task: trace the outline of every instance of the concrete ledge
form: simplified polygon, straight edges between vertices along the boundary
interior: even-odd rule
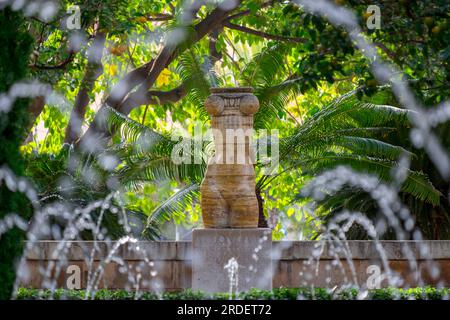
[[[352,257],[352,267],[346,261],[344,252],[333,252],[331,243],[325,244],[321,251],[317,247],[318,241],[279,241],[272,244],[272,250],[265,248],[270,252],[273,265],[273,287],[296,287],[304,285],[305,275],[305,264],[313,254],[320,254],[317,272],[309,283],[318,286],[333,286],[348,283],[348,278],[352,278],[350,267],[355,269],[359,283],[365,283],[370,276],[369,267],[376,266],[383,271],[383,265],[374,242],[368,241],[347,241],[348,255]],[[141,285],[142,289],[154,290],[153,283],[157,283],[166,290],[179,290],[192,287],[192,245],[190,241],[161,241],[155,242],[142,241],[135,243],[131,243],[118,247],[117,254],[130,270],[142,269],[142,278],[148,282]],[[386,255],[390,268],[399,273],[407,286],[424,285],[442,285],[450,287],[450,241],[379,241]],[[28,276],[21,285],[41,288],[43,280],[42,271],[59,261],[64,265],[56,276],[58,287],[68,287],[69,279],[75,267],[81,275],[80,288],[85,288],[87,283],[88,265],[92,251],[95,246],[94,265],[98,266],[103,262],[116,242],[73,241],[62,243],[53,241],[42,241],[34,244],[34,249],[27,254]],[[115,262],[105,264],[105,272],[99,287],[118,288],[126,288],[128,281],[127,273],[121,273],[119,265]],[[421,283],[416,281],[404,248],[409,249],[417,263],[417,269],[423,279]],[[433,260],[440,271],[439,278],[431,276],[429,270],[429,259]],[[248,251],[257,246],[242,239],[236,246]],[[342,271],[333,266],[336,255],[342,266]],[[68,254],[60,254],[62,248]],[[219,270],[226,275],[226,270]],[[380,286],[387,286],[385,282]],[[150,261],[152,266],[148,266]]]
[[[63,243],[56,241],[40,241],[33,245],[33,250],[29,251],[27,255],[27,260],[61,260],[61,255],[58,250],[64,245],[68,246],[66,257],[70,261],[84,261],[90,258],[92,251],[95,247],[94,261],[102,260],[106,258],[116,243],[115,241],[108,242],[104,241],[67,241]],[[121,257],[125,260],[142,260],[145,255],[152,260],[190,260],[191,241],[140,241],[136,243],[124,244],[117,249],[117,255]]]
[[[427,240],[423,241],[378,241],[383,248],[388,260],[409,260],[405,253],[405,249],[409,249],[413,257],[417,260],[423,260],[431,258],[434,260],[439,259],[450,259],[450,240]],[[320,243],[316,241],[279,241],[273,243],[274,251],[282,250],[280,260],[289,260],[306,259],[310,258],[315,249]],[[347,241],[348,247],[348,254],[355,260],[380,259],[380,254],[376,247],[374,241],[356,240]],[[333,246],[327,243],[323,246],[318,246],[321,250],[320,260],[330,260],[336,258],[330,251]],[[338,257],[345,258],[346,254],[343,252],[334,252]]]
[[[144,251],[151,260],[191,260],[191,241],[140,241],[134,244],[127,244],[120,247],[117,253],[125,260],[142,260]],[[424,241],[379,241],[389,260],[407,260],[403,250],[408,247],[416,260],[435,259],[450,259],[450,240],[428,240]],[[319,242],[315,241],[273,241],[273,252],[281,251],[278,260],[307,260],[311,256]],[[347,242],[350,254],[354,260],[379,259],[380,255],[376,248],[375,243],[371,241],[352,240]],[[58,260],[62,257],[54,252],[60,243],[56,241],[39,241],[27,255],[28,260]],[[67,260],[78,260],[83,261],[89,257],[94,246],[94,241],[67,241],[68,248]],[[96,241],[97,249],[93,260],[103,260],[116,242]],[[321,260],[330,260],[335,258],[330,252],[330,245],[326,244],[321,255]],[[346,254],[337,251],[336,255],[344,259]],[[138,246],[141,251],[132,250]]]

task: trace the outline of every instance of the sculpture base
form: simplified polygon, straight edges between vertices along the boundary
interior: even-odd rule
[[[244,291],[254,288],[268,290],[272,290],[272,269],[271,252],[272,248],[271,229],[253,228],[255,229],[197,229],[193,231],[192,238],[192,286],[193,290],[200,290],[211,293]],[[236,273],[231,270],[237,266]]]

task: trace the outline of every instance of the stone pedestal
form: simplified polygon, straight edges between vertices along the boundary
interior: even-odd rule
[[[200,290],[211,293],[220,292],[229,292],[231,287],[232,292],[241,291],[245,291],[253,288],[264,289],[268,290],[272,289],[272,269],[271,252],[272,248],[271,229],[197,229],[193,231],[192,244],[192,286],[193,290]],[[237,271],[233,273],[233,269],[237,266]]]

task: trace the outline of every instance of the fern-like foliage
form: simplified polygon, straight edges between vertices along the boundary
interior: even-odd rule
[[[285,112],[285,108],[295,95],[300,94],[299,84],[302,78],[281,79],[279,75],[285,74],[286,63],[285,58],[290,47],[282,42],[275,44],[269,44],[257,54],[253,58],[244,69],[241,76],[242,80],[241,83],[245,86],[250,86],[254,88],[254,94],[257,96],[260,103],[260,108],[254,117],[254,123],[255,129],[270,128],[274,119],[280,118]]]
[[[408,128],[409,111],[390,106],[365,103],[359,101],[353,92],[338,99],[312,116],[289,135],[280,141],[280,165],[285,170],[274,176],[262,176],[257,183],[257,188],[261,190],[271,183],[276,183],[277,177],[289,170],[296,170],[306,177],[311,177],[340,165],[345,165],[359,171],[375,175],[382,181],[388,182],[392,180],[392,170],[399,165],[398,160],[400,156],[415,156],[405,148],[380,139],[384,134],[394,132],[400,128]],[[188,186],[181,189],[165,201],[149,215],[145,234],[151,238],[157,234],[160,224],[183,213],[190,201],[197,201],[199,197],[198,188],[204,176],[206,167],[206,149],[211,146],[205,143],[197,150],[191,149],[193,155],[200,150],[203,161],[199,164],[175,164],[171,159],[171,155],[177,142],[116,113],[112,118],[115,126],[119,125],[125,142],[115,147],[123,162],[117,172],[122,182],[136,188],[145,182],[157,182],[169,179],[184,183]],[[401,188],[402,192],[427,203],[438,205],[442,196],[422,172],[407,170],[407,176]],[[361,210],[365,209],[366,203],[362,202]],[[335,203],[329,199],[328,203]]]
[[[166,222],[183,214],[187,204],[198,199],[198,188],[206,170],[206,156],[204,152],[208,147],[209,142],[198,142],[186,137],[181,140],[173,140],[167,135],[161,134],[111,109],[107,121],[109,125],[120,129],[118,134],[122,139],[121,143],[113,143],[106,152],[114,154],[120,159],[120,164],[114,173],[123,186],[136,190],[140,188],[146,183],[158,183],[168,181],[175,181],[182,185],[187,185],[160,204],[155,210],[148,214],[147,222],[142,236],[148,239],[157,239],[160,233],[161,226]],[[185,153],[185,159],[190,159],[191,163],[178,163],[173,160],[174,153]]]
[[[285,71],[285,59],[287,51],[289,47],[281,43],[268,45],[259,52],[253,58],[244,69],[241,76],[243,85],[256,86],[267,85],[276,83],[278,75],[283,74],[282,72]]]
[[[204,146],[195,148],[196,141],[183,136],[182,142],[173,140],[168,136],[159,133],[111,109],[110,116],[108,121],[110,124],[120,128],[120,132],[123,142],[119,144],[113,144],[108,152],[113,152],[119,157],[122,162],[116,173],[117,175],[124,184],[137,187],[144,182],[160,182],[168,180],[174,180],[180,182],[198,182],[202,179],[206,166],[205,160],[206,156],[202,153],[194,156],[194,152],[199,149],[203,152]],[[188,147],[186,147],[178,151],[182,152],[190,152],[189,157],[192,163],[174,163],[173,156],[176,147],[182,144]]]
[[[390,106],[358,102],[355,96],[356,91],[343,96],[318,112],[300,126],[289,136],[280,141],[280,164],[288,170],[297,170],[307,176],[311,177],[340,165],[348,166],[358,171],[372,174],[387,182],[392,181],[392,170],[399,165],[398,160],[401,156],[415,157],[415,155],[403,147],[386,142],[380,140],[380,134],[409,126],[408,118],[410,111]],[[416,198],[434,205],[439,205],[442,194],[437,190],[423,173],[417,171],[407,170],[407,176],[402,186],[402,191],[411,195]],[[257,188],[263,188],[275,179],[265,176],[257,184]]]
[[[311,176],[316,175],[324,171],[332,169],[340,165],[348,166],[357,171],[368,173],[378,177],[382,181],[388,182],[392,180],[392,171],[399,164],[395,161],[391,161],[384,158],[375,158],[358,154],[336,153],[329,153],[331,154],[309,159],[305,159],[303,168],[303,172]],[[420,200],[428,202],[434,205],[439,205],[442,194],[437,190],[423,173],[417,171],[407,170],[407,176],[401,187],[401,191],[410,194]]]
[[[399,130],[409,128],[410,111],[387,105],[378,105],[360,101],[355,90],[337,99],[307,119],[302,125],[298,125],[289,135],[280,141],[279,158],[281,172],[274,176],[262,176],[257,182],[257,189],[262,190],[286,171],[295,170],[308,178],[339,165],[345,165],[359,171],[375,175],[383,182],[392,182],[392,170],[399,165],[398,159],[403,156],[416,157],[406,147],[385,139]],[[143,183],[173,180],[189,187],[181,189],[160,205],[148,218],[146,233],[152,237],[157,233],[158,225],[183,212],[188,201],[195,201],[198,197],[198,188],[204,176],[206,168],[206,149],[211,146],[203,142],[200,148],[187,147],[193,158],[202,159],[199,163],[173,163],[172,157],[178,142],[115,112],[111,112],[110,125],[120,128],[122,143],[113,146],[115,152],[119,155],[121,162],[116,174],[123,183],[133,188],[139,188]],[[301,91],[302,78],[294,75],[288,79],[281,79],[280,75],[286,74],[284,58],[290,47],[285,44],[269,44],[248,63],[241,73],[241,85],[253,87],[260,102],[260,108],[255,116],[254,124],[256,129],[272,127],[274,119],[281,118],[286,112],[285,108]],[[217,86],[220,82],[212,70],[212,64],[192,47],[180,57],[177,69],[188,93],[184,102],[198,106],[200,119],[209,119],[202,104],[209,94],[211,86]],[[407,176],[401,188],[402,192],[410,195],[416,199],[434,205],[438,205],[442,196],[425,175],[419,171],[407,170]],[[193,147],[194,142],[185,138],[184,142]]]
[[[177,71],[181,78],[185,87],[186,92],[188,92],[184,102],[189,102],[198,107],[198,111],[203,119],[207,119],[207,114],[203,106],[205,100],[210,94],[210,88],[213,86],[217,86],[219,81],[212,68],[213,66],[208,57],[203,57],[196,52],[194,48],[187,50],[179,59],[179,63],[177,67]],[[198,58],[202,57],[202,59]]]
[[[147,220],[146,226],[142,233],[144,237],[151,239],[158,239],[160,232],[160,228],[165,222],[169,221],[178,216],[182,215],[186,207],[195,202],[197,202],[200,196],[199,185],[195,183],[187,186],[178,191],[163,202],[151,213]]]

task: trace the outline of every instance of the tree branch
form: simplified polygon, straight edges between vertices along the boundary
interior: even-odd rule
[[[107,98],[105,102],[106,104],[115,109],[118,109],[122,100],[123,100],[130,90],[140,84],[144,80],[146,76],[149,72],[155,60],[153,59],[145,64],[139,67],[132,70],[112,88],[111,93]]]
[[[158,13],[153,13],[155,14],[151,14],[147,17],[146,17],[148,21],[155,21],[153,22],[160,21],[168,21],[174,19],[174,16],[170,14]]]
[[[145,101],[150,89],[163,69],[167,67],[178,55],[185,51],[188,45],[193,45],[212,31],[221,26],[223,22],[228,16],[240,3],[238,0],[233,7],[224,9],[219,6],[210,12],[204,19],[194,26],[193,34],[188,43],[183,42],[176,45],[170,44],[166,44],[157,57],[140,68],[135,69],[131,72],[113,88],[112,93],[106,100],[106,104],[127,116],[131,110],[137,106],[136,102]],[[83,137],[80,140],[78,144],[84,147],[86,151],[91,152],[102,148],[102,143],[107,140],[109,135],[104,128],[105,121],[104,116],[106,113],[99,110],[90,126]],[[138,83],[142,83],[136,92],[132,94],[129,93]],[[125,98],[128,94],[129,97]]]
[[[74,52],[70,52],[69,57],[63,61],[58,64],[54,65],[42,65],[36,64],[36,63],[29,66],[31,69],[35,69],[50,70],[62,69],[68,64],[72,62],[75,56],[75,54]]]
[[[103,72],[103,67],[101,61],[106,39],[106,35],[103,33],[98,33],[93,40],[88,52],[88,60],[84,76],[80,85],[80,88],[75,99],[75,103],[70,115],[69,122],[66,128],[64,143],[72,144],[80,137],[82,125],[85,117],[86,109],[89,103],[89,93],[93,88],[96,80]]]
[[[27,128],[27,136],[23,144],[25,144],[31,141],[32,139],[32,132],[30,132],[36,120],[43,110],[45,105],[45,97],[43,96],[37,96],[31,100],[29,107],[28,106],[29,118]]]
[[[152,90],[148,91],[146,95],[144,96],[134,93],[130,94],[128,98],[130,106],[134,108],[143,105],[154,104],[158,104],[162,105],[168,103],[174,103],[184,98],[187,93],[185,90],[185,87],[182,83],[181,85],[171,90],[167,91]]]
[[[214,63],[217,61],[222,59],[222,53],[217,50],[216,45],[218,38],[218,37],[220,33],[220,29],[216,29],[212,31],[209,38],[209,51],[211,58],[212,62]]]
[[[253,29],[226,21],[224,24],[225,27],[235,30],[261,37],[272,40],[282,41],[294,43],[302,43],[306,42],[306,39],[302,38],[294,37],[290,37],[271,34],[261,31]]]
[[[374,42],[374,45],[379,48],[392,60],[397,62],[398,60],[395,53],[386,47],[383,43],[379,42]]]
[[[175,46],[171,44],[166,44],[154,61],[148,74],[144,81],[135,93],[140,94],[144,97],[152,86],[163,69],[167,67],[178,55],[185,51],[187,47],[199,41],[213,30],[217,29],[227,17],[228,15],[239,3],[238,1],[234,7],[225,9],[219,7],[215,8],[212,12],[196,25],[194,27],[194,35],[189,40],[189,44],[185,41],[180,43]],[[127,97],[121,104],[117,110],[121,112],[127,116],[132,109],[132,102],[131,104]]]
[[[251,10],[243,10],[245,11],[241,11],[227,17],[226,21],[230,21],[241,17],[244,16],[249,15],[251,12]],[[274,4],[275,1],[273,0],[269,1],[268,1],[262,4],[261,3],[260,9],[265,8]]]

